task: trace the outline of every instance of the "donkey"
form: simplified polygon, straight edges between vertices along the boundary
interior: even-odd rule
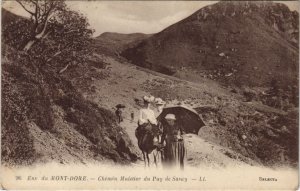
[[[153,153],[154,158],[154,162],[157,167],[157,156],[159,151],[158,150],[158,145],[155,145],[153,141],[155,136],[156,137],[157,137],[159,141],[159,137],[161,133],[161,131],[158,125],[153,125],[149,123],[138,127],[135,134],[138,140],[138,146],[142,152],[144,161],[145,167],[147,166],[150,167],[150,161],[149,156],[154,150],[157,152]]]

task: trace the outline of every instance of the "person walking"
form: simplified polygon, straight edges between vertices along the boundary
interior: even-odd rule
[[[134,120],[134,112],[131,112],[131,124]]]
[[[163,111],[164,107],[166,103],[165,101],[164,101],[160,98],[155,98],[155,99],[154,103],[155,101],[156,111],[156,117],[160,117],[159,116]],[[160,135],[161,135],[163,130],[162,129],[162,125],[160,121],[158,121],[158,127],[159,133],[157,135],[158,142],[161,142]]]
[[[119,124],[122,120],[123,122],[122,116],[122,112],[121,108],[117,108],[115,112],[115,113],[117,117],[118,121]]]
[[[166,122],[166,123],[161,124],[163,125],[163,132],[161,141],[160,145],[161,143],[163,146],[165,141],[165,145],[163,153],[163,162],[164,166],[169,167],[174,167],[179,166],[182,170],[184,167],[184,159],[186,151],[185,149],[183,137],[183,133],[182,129],[176,122],[176,118],[174,114],[167,114],[165,118]]]

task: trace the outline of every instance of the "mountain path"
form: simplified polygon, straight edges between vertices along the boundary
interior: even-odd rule
[[[110,76],[105,81],[101,80],[95,80],[93,83],[96,88],[95,94],[86,94],[87,98],[97,103],[103,107],[110,108],[114,113],[115,105],[120,103],[125,104],[126,107],[123,113],[124,121],[119,124],[126,131],[134,145],[138,148],[137,141],[135,134],[135,130],[137,126],[137,121],[138,111],[140,107],[135,103],[134,98],[140,98],[144,95],[150,94],[145,89],[141,88],[147,80],[163,79],[164,80],[174,80],[171,77],[151,72],[147,74],[143,69],[139,70],[137,66],[126,63],[121,63],[113,58],[101,55],[100,57],[104,62],[109,64]],[[185,145],[187,150],[186,163],[191,166],[195,166],[219,168],[223,167],[244,165],[249,166],[255,164],[255,162],[238,154],[231,150],[207,141],[197,135],[192,134],[188,134],[184,136],[185,138]],[[177,85],[193,86],[191,87],[201,89],[207,84],[197,84],[176,79]],[[130,115],[132,111],[134,114],[134,121],[131,121]],[[139,161],[136,165],[143,165],[143,162]],[[142,159],[141,151],[139,157]]]
[[[244,157],[240,155],[229,149],[219,146],[204,139],[197,135],[193,134],[184,135],[185,146],[187,151],[185,159],[185,163],[190,166],[199,166],[203,168],[218,168],[229,167],[242,166],[240,165],[246,166],[250,166],[254,164],[253,160],[249,164],[242,160]],[[137,126],[135,121],[131,122],[129,119],[124,119],[124,121],[120,123],[121,127],[127,132],[134,145],[138,148],[137,144],[137,140],[134,133]],[[141,151],[140,156],[142,159]]]

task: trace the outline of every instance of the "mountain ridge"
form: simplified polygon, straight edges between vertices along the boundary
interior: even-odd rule
[[[268,3],[238,2],[225,2],[224,1],[211,5],[209,5],[197,11],[190,16],[172,25],[137,44],[134,46],[125,50],[120,54],[135,64],[171,75],[181,74],[182,70],[195,71],[200,75],[222,82],[239,86],[245,85],[256,86],[268,86],[273,79],[277,79],[284,85],[290,84],[291,82],[296,83],[298,75],[296,72],[298,67],[298,36],[299,32],[298,27],[298,12],[289,10],[287,6],[282,4],[267,2]],[[250,70],[253,76],[248,76]]]
[[[120,55],[118,54],[126,49],[133,47],[138,43],[145,39],[150,37],[153,34],[136,33],[124,34],[126,33],[109,32],[105,32],[94,38],[94,47],[99,51],[106,52],[107,54],[116,55]]]

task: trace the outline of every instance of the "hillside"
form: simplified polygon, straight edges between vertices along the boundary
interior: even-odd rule
[[[298,154],[298,147],[290,145],[297,145],[298,139],[298,125],[297,116],[298,110],[290,110],[286,112],[266,106],[256,102],[245,102],[243,97],[235,93],[231,93],[229,89],[224,88],[217,83],[211,80],[203,79],[203,83],[193,83],[136,66],[118,59],[118,57],[114,57],[103,54],[94,54],[107,66],[102,69],[91,67],[74,68],[68,71],[63,75],[69,75],[73,78],[72,82],[84,96],[88,100],[98,104],[98,106],[114,111],[114,105],[121,103],[125,105],[124,114],[124,121],[120,124],[128,134],[134,145],[138,145],[134,133],[136,126],[138,111],[140,107],[139,101],[142,96],[150,94],[156,97],[160,97],[167,101],[167,105],[171,105],[184,104],[195,109],[202,115],[206,126],[200,129],[199,133],[199,137],[195,138],[187,134],[188,154],[187,159],[189,159],[188,164],[193,165],[202,165],[223,167],[228,165],[227,163],[223,164],[219,161],[225,161],[229,158],[237,163],[241,162],[254,165],[263,165],[275,167],[280,166],[297,166]],[[133,123],[130,119],[130,115],[133,111],[135,117]],[[201,142],[207,142],[199,148],[193,148]],[[221,159],[213,158],[220,154]],[[83,70],[86,75],[79,75]],[[207,153],[214,153],[214,157],[209,154]]]
[[[141,165],[137,151],[137,142],[134,133],[141,97],[150,94],[163,99],[170,105],[184,104],[196,109],[202,116],[206,126],[200,129],[198,136],[189,134],[185,135],[186,146],[188,150],[187,164],[192,166],[213,167],[222,167],[235,166],[242,167],[246,165],[281,167],[298,167],[298,109],[291,105],[285,108],[270,107],[255,100],[249,89],[241,93],[239,89],[221,86],[217,81],[194,74],[193,80],[188,80],[177,78],[178,74],[175,67],[170,69],[169,66],[158,66],[165,73],[176,71],[176,76],[167,75],[132,64],[119,57],[115,52],[132,45],[142,39],[138,47],[145,46],[159,37],[169,42],[177,43],[183,36],[185,47],[190,47],[192,35],[186,36],[181,34],[175,35],[171,29],[183,23],[181,30],[190,31],[193,27],[184,26],[190,20],[188,18],[149,38],[143,40],[144,35],[123,35],[107,33],[98,38],[102,39],[100,44],[101,48],[97,49],[88,57],[87,61],[77,65],[71,66],[63,72],[59,72],[64,65],[43,65],[39,67],[20,51],[3,44],[2,59],[2,162],[9,165],[20,164],[33,164],[38,162],[83,163],[116,163]],[[118,103],[125,104],[124,121],[117,125],[114,113],[115,107]],[[174,64],[184,56],[170,52],[169,57],[174,57]],[[172,47],[168,49],[157,49],[162,51],[161,58],[166,61],[167,50],[173,51]],[[285,42],[284,46],[297,49],[290,40]],[[146,52],[150,55],[159,56],[156,51],[150,49],[152,53]],[[133,111],[135,117],[133,121],[130,120],[130,115]],[[133,48],[124,52],[137,50]],[[209,34],[208,37],[198,39],[210,39]],[[167,42],[161,45],[169,46]],[[241,95],[248,92],[247,96]],[[210,51],[216,51],[211,47]]]
[[[85,99],[72,84],[71,79],[60,75],[60,65],[55,65],[45,64],[41,67],[38,60],[25,53],[7,45],[4,42],[9,41],[10,36],[2,31],[2,38],[5,39],[2,45],[2,79],[1,87],[2,91],[1,136],[1,162],[6,165],[30,165],[34,163],[45,162],[58,162],[63,164],[72,163],[100,162],[130,164],[138,159],[135,148],[132,144],[126,132],[116,123],[116,119],[114,115],[111,111]],[[3,10],[2,21],[2,28],[16,20],[21,18],[11,13]],[[91,61],[87,63],[95,63]]]
[[[114,54],[118,55],[124,50],[132,47],[139,43],[143,40],[151,36],[150,34],[135,33],[129,34],[114,33],[110,32],[105,32],[94,39],[94,45],[97,51],[102,52],[113,55]]]
[[[219,81],[223,84],[233,86],[262,86],[266,87],[270,86],[271,80],[276,81],[284,87],[293,84],[297,84],[299,48],[298,49],[299,20],[299,16],[298,12],[289,10],[288,7],[282,4],[269,2],[245,2],[224,1],[204,7],[187,18],[146,39],[134,47],[124,50],[121,55],[125,57],[134,64],[167,74],[194,81],[198,81],[199,76]]]

